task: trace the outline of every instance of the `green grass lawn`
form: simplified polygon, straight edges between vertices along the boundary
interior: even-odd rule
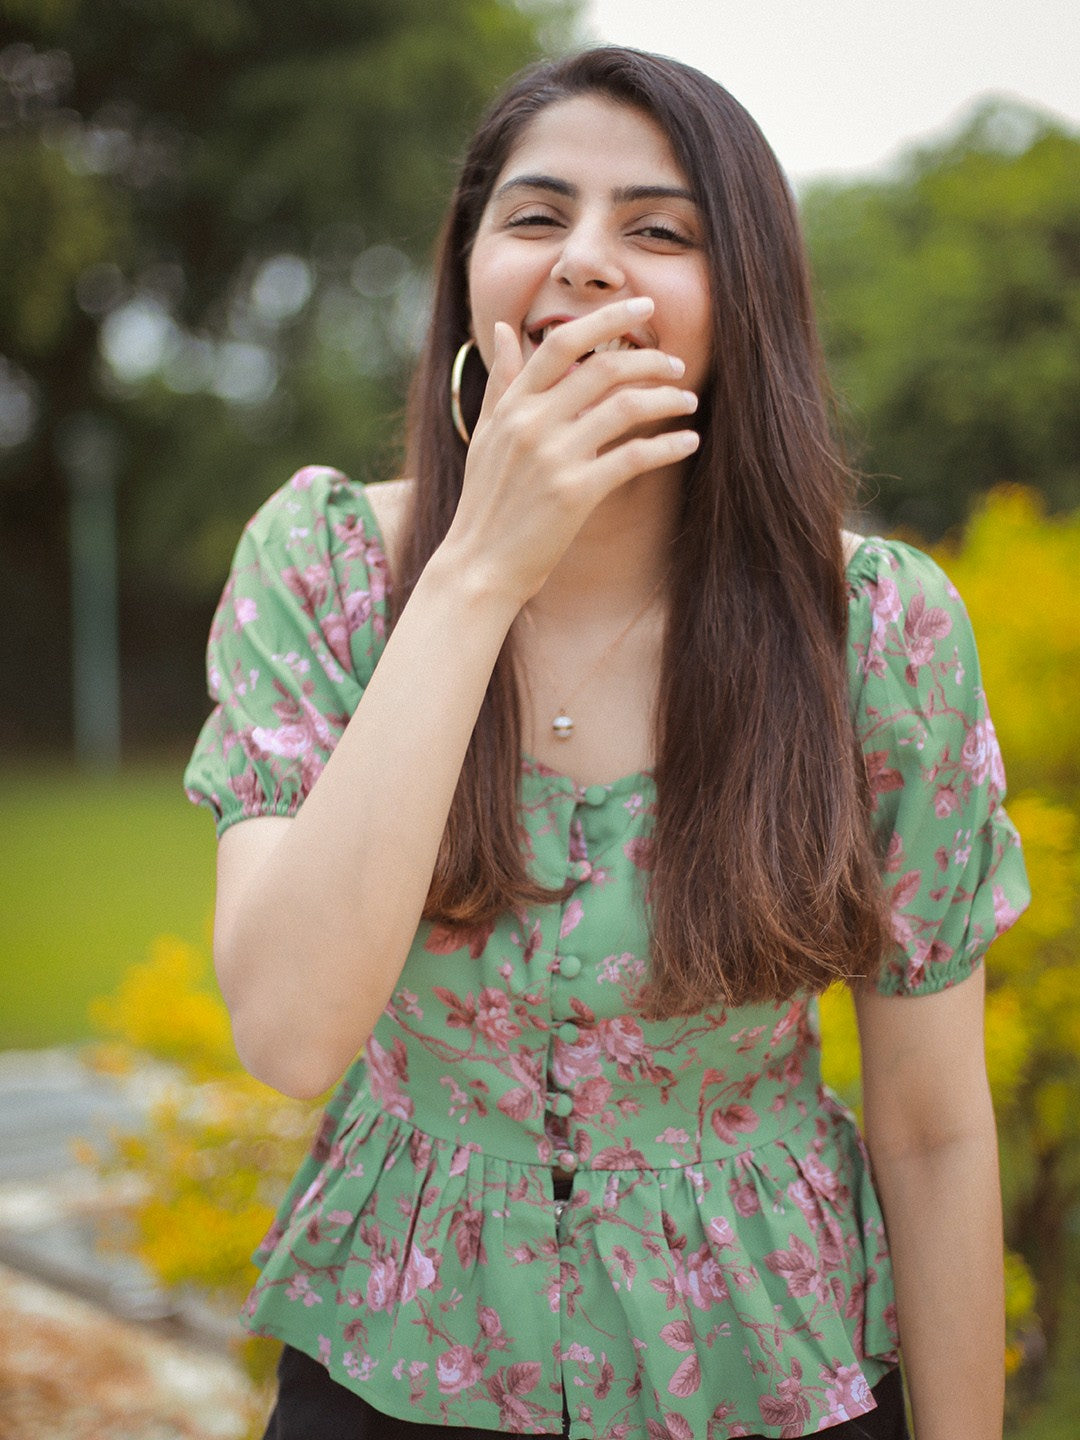
[[[128,965],[145,957],[153,937],[170,932],[197,943],[209,942],[215,846],[211,816],[187,803],[181,788],[182,760],[128,768],[115,777],[97,777],[61,767],[5,769],[0,783],[0,1048],[41,1046],[83,1040],[92,1034],[86,1013],[90,999],[114,988]]]

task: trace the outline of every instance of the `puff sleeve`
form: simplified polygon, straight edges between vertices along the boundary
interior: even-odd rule
[[[865,758],[873,799],[873,817],[891,913],[893,946],[881,969],[877,988],[888,994],[918,995],[940,991],[969,975],[993,940],[1014,922],[1030,899],[1018,835],[1002,807],[1006,775],[983,691],[974,636],[960,596],[939,567],[923,553],[898,542],[871,540],[862,544],[848,571],[851,603],[848,658],[855,727]]]
[[[312,466],[300,471],[261,508],[245,529],[212,624],[207,656],[208,688],[215,707],[202,730],[183,779],[189,799],[213,810],[218,835],[237,821],[258,815],[293,816],[313,785],[361,697],[385,641],[388,571],[377,525],[362,489],[336,471]]]

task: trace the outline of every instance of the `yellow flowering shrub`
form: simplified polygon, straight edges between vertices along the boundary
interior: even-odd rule
[[[300,1162],[316,1124],[314,1107],[287,1099],[246,1074],[235,1057],[225,1005],[209,986],[210,964],[204,951],[174,936],[156,939],[148,960],[129,969],[116,992],[93,1003],[92,1019],[105,1038],[90,1054],[96,1067],[115,1073],[135,1074],[154,1096],[148,1126],[134,1133],[117,1136],[113,1153],[96,1161],[105,1172],[135,1177],[140,1184],[123,1213],[121,1231],[111,1238],[137,1255],[166,1288],[194,1283],[219,1299],[223,1307],[234,1313],[255,1278],[250,1253],[270,1224],[281,1195]],[[272,1362],[277,1347],[250,1341],[242,1348],[250,1374],[262,1379]]]
[[[1005,759],[1012,794],[1032,790],[1076,803],[1080,793],[1080,588],[1080,513],[1048,519],[1037,491],[1009,485],[990,491],[973,513],[960,541],[941,546],[934,554],[964,598],[978,639],[985,688]]]

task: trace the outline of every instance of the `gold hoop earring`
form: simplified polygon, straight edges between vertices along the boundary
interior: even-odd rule
[[[471,337],[458,350],[452,366],[450,382],[450,412],[455,429],[466,445],[470,444],[471,436],[465,424],[461,408],[461,386],[464,366],[470,350],[474,348],[475,342]]]

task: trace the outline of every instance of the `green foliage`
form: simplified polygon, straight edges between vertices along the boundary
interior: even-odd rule
[[[873,181],[814,184],[805,194],[802,210],[820,293],[824,337],[834,379],[849,408],[847,418],[855,458],[870,477],[871,504],[889,528],[905,526],[933,539],[963,520],[975,495],[1003,481],[1037,485],[1056,507],[1080,503],[1080,347],[1080,138],[1021,108],[989,102],[951,142],[913,154],[897,175]]]
[[[0,38],[0,606],[28,629],[27,639],[0,639],[0,665],[7,674],[22,646],[43,650],[58,627],[55,608],[19,604],[30,587],[53,588],[66,569],[66,441],[73,418],[91,414],[116,438],[122,593],[131,614],[162,617],[152,629],[159,646],[179,603],[208,603],[218,590],[241,524],[298,463],[331,462],[365,479],[392,475],[398,422],[424,310],[427,258],[460,150],[480,111],[503,80],[546,47],[566,46],[572,33],[577,0],[307,0],[166,0],[150,5],[118,0],[7,0]],[[57,705],[24,684],[16,692],[25,731],[65,733]],[[132,625],[122,635],[129,652],[141,639]],[[23,417],[7,434],[5,412]]]
[[[43,356],[68,341],[77,322],[68,299],[82,273],[92,266],[123,255],[129,237],[121,199],[103,190],[91,176],[71,172],[62,155],[24,134],[0,136],[0,254],[5,258],[0,270],[0,310],[7,318],[12,342],[8,348],[24,358]]]

